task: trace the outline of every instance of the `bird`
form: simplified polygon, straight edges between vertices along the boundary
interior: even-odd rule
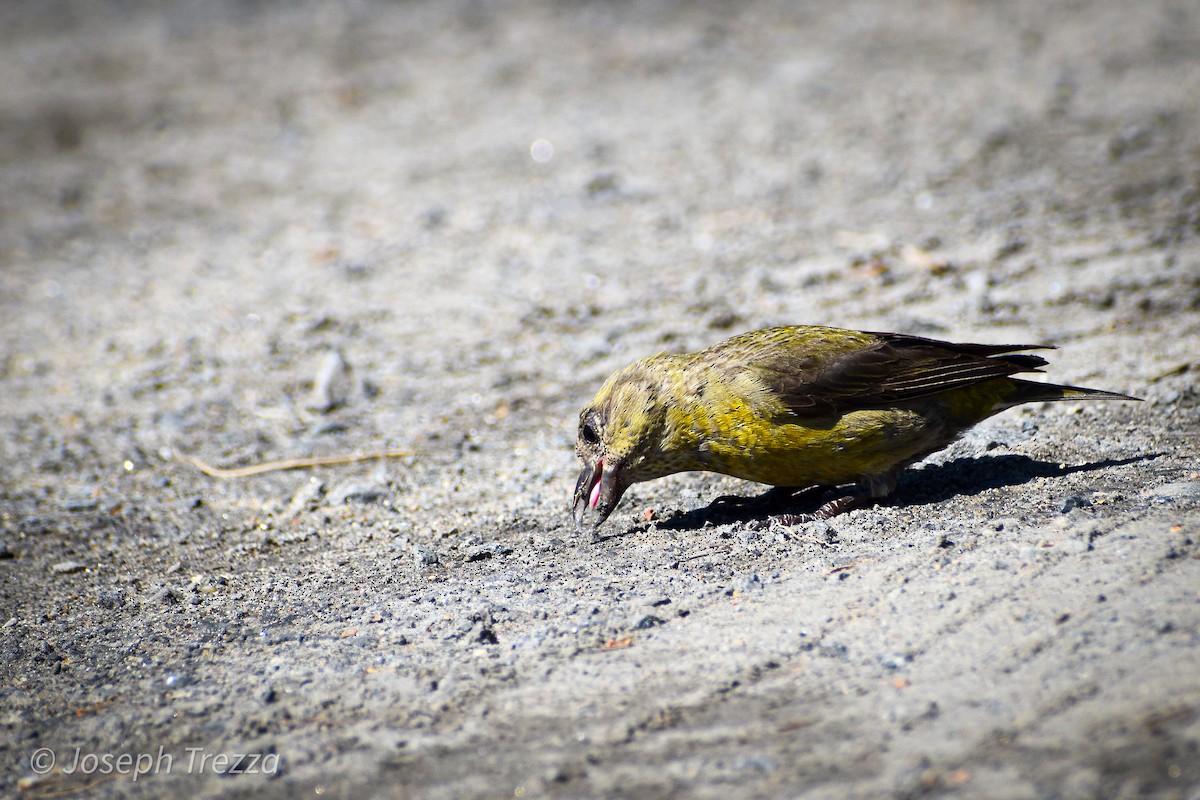
[[[579,414],[576,451],[583,464],[575,485],[572,510],[576,530],[582,534],[588,513],[593,512],[591,529],[594,540],[629,486],[683,471],[709,471],[777,487],[854,487],[810,513],[779,518],[789,525],[827,518],[886,498],[895,489],[898,472],[950,444],[974,425],[1008,408],[1030,402],[1093,399],[1139,400],[1128,395],[1096,389],[1031,381],[1011,376],[1042,371],[1047,359],[1024,351],[1055,349],[1050,345],[955,343],[906,334],[799,325],[774,327],[739,334],[696,353],[658,353],[613,373]]]

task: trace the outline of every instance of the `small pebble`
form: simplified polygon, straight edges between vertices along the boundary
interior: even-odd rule
[[[340,505],[352,501],[366,503],[373,502],[386,495],[387,491],[386,487],[373,483],[363,483],[349,482],[340,485],[329,494],[329,503],[333,505]]]
[[[899,670],[904,668],[913,662],[913,658],[911,654],[905,653],[896,653],[882,659],[883,666],[890,670]]]
[[[74,495],[63,500],[62,508],[66,511],[71,512],[80,512],[94,509],[98,506],[99,502],[97,498],[89,493],[87,494]]]
[[[127,597],[124,589],[117,589],[117,590],[101,592],[97,598],[96,603],[100,607],[108,609],[114,609],[125,605]]]
[[[504,556],[513,553],[513,548],[502,543],[496,542],[475,550],[469,553],[466,560],[470,562],[480,561],[488,559],[494,556]]]
[[[306,404],[307,409],[320,413],[326,413],[346,403],[351,392],[352,384],[350,366],[341,353],[335,350],[326,355],[314,379],[313,391]]]
[[[411,550],[414,560],[418,566],[432,566],[438,564],[439,557],[436,551],[422,544],[413,544]]]
[[[737,587],[738,591],[745,593],[750,592],[761,591],[764,587],[764,583],[761,577],[756,573],[751,573],[742,580]]]
[[[1081,495],[1072,495],[1065,498],[1060,504],[1059,511],[1065,514],[1076,508],[1088,508],[1092,506],[1091,500]]]
[[[177,593],[169,587],[163,587],[153,598],[165,605],[175,605],[179,603],[180,599]]]

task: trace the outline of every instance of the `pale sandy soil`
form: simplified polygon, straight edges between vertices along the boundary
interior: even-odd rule
[[[1193,2],[942,2],[684,3],[6,3],[0,16],[0,795],[26,797],[749,797],[1200,798],[1200,544],[1200,9]],[[596,545],[570,528],[575,414],[611,370],[661,349],[694,349],[755,326],[801,322],[896,330],[958,340],[1053,342],[1051,379],[1133,393],[1147,402],[1023,408],[1000,415],[904,478],[893,502],[825,523],[765,534],[707,507],[716,496],[760,488],[704,474],[679,476],[633,488]],[[189,454],[220,465],[384,448],[412,449],[409,458],[227,480],[209,478],[179,460]],[[168,755],[148,776],[68,770],[75,756]],[[216,758],[261,755],[254,774],[216,775]],[[349,367],[314,394],[331,353]]]

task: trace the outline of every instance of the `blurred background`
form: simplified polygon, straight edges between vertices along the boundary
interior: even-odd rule
[[[343,796],[366,796],[396,777],[436,797],[541,790],[658,796],[723,781],[764,797],[793,793],[807,775],[867,796],[952,790],[974,774],[973,796],[1144,796],[1197,773],[1170,753],[1195,753],[1195,600],[1188,518],[1147,518],[1193,506],[1200,308],[1200,8],[1192,0],[737,2],[185,2],[0,3],[0,624],[6,665],[2,794],[29,774],[28,744],[279,746],[293,769],[276,796],[331,784]],[[568,509],[577,411],[612,370],[657,351],[699,348],[743,330],[784,323],[830,324],[972,341],[1055,343],[1050,379],[1135,394],[1148,403],[1009,411],[951,450],[941,481],[912,476],[901,503],[840,521],[834,537],[757,538],[735,527],[646,532],[651,518],[756,488],[712,476],[681,475],[634,490],[614,525],[630,534],[590,549],[572,538]],[[218,465],[388,448],[417,455],[337,470],[217,482],[178,461],[187,454]],[[178,779],[153,790],[216,797],[232,785]],[[671,623],[642,633],[648,614]],[[1183,487],[1145,496],[1143,484]]]

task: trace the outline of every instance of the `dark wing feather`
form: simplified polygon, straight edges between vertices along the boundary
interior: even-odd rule
[[[878,333],[874,342],[864,347],[815,364],[810,356],[780,352],[769,362],[756,365],[756,373],[795,415],[810,417],[889,405],[1022,372],[1039,371],[1047,362],[1039,356],[1024,354],[1012,355],[1013,351],[1047,348],[1037,345],[1001,345],[957,344],[900,334]]]

